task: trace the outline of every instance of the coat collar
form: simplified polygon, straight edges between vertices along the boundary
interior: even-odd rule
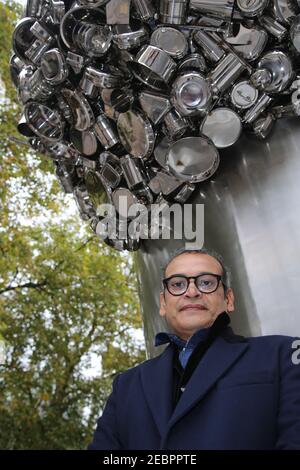
[[[244,353],[248,347],[248,343],[246,338],[240,336],[234,335],[230,327],[227,327],[215,340],[201,360],[189,381],[175,409],[172,414],[173,347],[170,344],[163,353],[158,357],[146,363],[141,369],[141,380],[145,396],[154,418],[156,424],[159,431],[162,436],[198,402],[204,397],[219,379],[239,358]]]

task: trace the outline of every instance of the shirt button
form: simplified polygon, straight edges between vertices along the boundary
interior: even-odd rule
[[[184,392],[185,391],[185,387],[181,387],[181,392]]]

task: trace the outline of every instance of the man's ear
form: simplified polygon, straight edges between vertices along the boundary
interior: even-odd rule
[[[160,292],[160,308],[159,312],[162,317],[164,317],[166,314],[166,308],[164,292]]]
[[[229,312],[233,312],[234,310],[234,294],[232,289],[230,288],[228,288],[226,293],[226,297],[227,311]]]

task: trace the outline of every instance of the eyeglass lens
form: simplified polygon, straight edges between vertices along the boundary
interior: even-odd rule
[[[208,293],[212,292],[216,289],[219,282],[218,278],[213,275],[209,274],[204,274],[206,275],[201,275],[196,278],[195,281],[196,286],[200,291],[204,293]],[[167,285],[168,289],[171,293],[179,295],[187,291],[189,283],[189,281],[186,277],[177,276],[172,278],[167,281]]]

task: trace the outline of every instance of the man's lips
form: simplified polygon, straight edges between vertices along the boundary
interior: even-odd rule
[[[204,306],[199,304],[188,304],[184,305],[181,309],[180,307],[180,311],[191,309],[203,310],[207,310],[208,309]]]

